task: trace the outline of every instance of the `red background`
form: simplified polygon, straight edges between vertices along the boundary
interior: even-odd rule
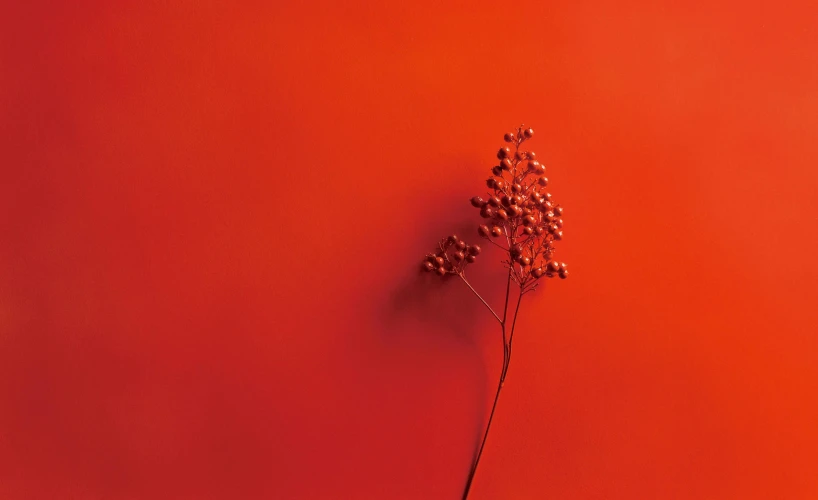
[[[466,200],[481,191],[504,131],[523,122],[536,128],[532,144],[548,167],[555,197],[566,206],[566,237],[558,254],[571,265],[572,279],[550,283],[522,307],[510,373],[473,491],[473,499],[818,499],[818,263],[818,136],[818,8],[791,2],[500,2],[276,2],[215,5],[208,2],[140,2],[138,6],[89,1],[4,4],[0,17],[0,499],[274,498],[279,499],[458,499],[502,360],[497,327],[458,281],[440,288],[415,277],[419,257],[453,229],[473,240],[478,219]],[[496,253],[481,260],[474,281],[496,305],[503,282]]]

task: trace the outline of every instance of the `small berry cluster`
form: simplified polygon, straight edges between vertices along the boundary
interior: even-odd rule
[[[444,276],[450,274],[460,275],[468,264],[474,263],[481,250],[480,245],[469,245],[455,235],[452,235],[439,241],[439,249],[434,253],[428,254],[422,264],[423,269],[430,272],[435,271],[439,276]]]

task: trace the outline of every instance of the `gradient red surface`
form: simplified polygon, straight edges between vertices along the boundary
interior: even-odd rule
[[[460,283],[438,288],[414,276],[421,255],[452,229],[469,236],[478,223],[466,200],[479,192],[503,132],[522,121],[536,128],[534,147],[547,164],[555,195],[566,207],[566,239],[558,254],[571,265],[572,279],[550,283],[523,306],[511,369],[471,499],[818,499],[818,263],[818,98],[818,17],[814,5],[785,2],[681,4],[646,2],[450,2],[404,2],[217,4],[206,2],[86,2],[4,5],[0,26],[0,499],[458,499],[502,360],[498,331]],[[482,260],[475,282],[495,302],[503,282],[495,254]]]

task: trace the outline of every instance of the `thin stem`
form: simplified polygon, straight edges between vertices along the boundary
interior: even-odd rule
[[[474,476],[487,439],[490,428],[497,405],[503,382],[501,381],[498,386],[494,401],[482,442],[475,460],[470,472],[462,499],[465,500],[467,499]]]
[[[491,313],[500,324],[503,325],[503,322],[490,306],[471,285],[466,279],[462,272],[458,274],[458,275],[469,288],[481,301]]]
[[[502,384],[507,374],[510,363],[510,358],[512,350],[513,335],[519,310],[520,304],[522,300],[523,292],[521,288],[513,320],[511,330],[509,335],[509,339],[507,347],[508,354],[507,359],[501,378],[501,384]]]

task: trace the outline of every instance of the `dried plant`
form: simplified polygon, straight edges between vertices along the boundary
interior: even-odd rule
[[[473,461],[462,498],[467,498],[483,451],[511,359],[514,331],[522,297],[536,289],[544,278],[558,277],[565,279],[569,275],[565,263],[554,260],[555,243],[563,238],[563,208],[554,202],[551,194],[545,191],[549,183],[545,175],[545,166],[540,163],[535,152],[521,150],[521,145],[532,138],[534,131],[521,125],[517,130],[504,135],[505,142],[509,144],[498,151],[499,165],[492,167],[492,176],[485,181],[488,188],[487,198],[476,196],[471,199],[471,205],[480,210],[480,215],[487,223],[478,227],[478,234],[492,245],[502,249],[506,258],[501,262],[508,271],[505,298],[501,317],[474,288],[466,278],[466,267],[475,261],[481,250],[480,246],[468,244],[453,234],[441,240],[436,251],[427,255],[423,263],[423,269],[443,277],[458,276],[490,312],[501,328],[504,353],[503,362],[496,394],[484,435]],[[512,282],[517,296],[513,314],[509,316]]]

